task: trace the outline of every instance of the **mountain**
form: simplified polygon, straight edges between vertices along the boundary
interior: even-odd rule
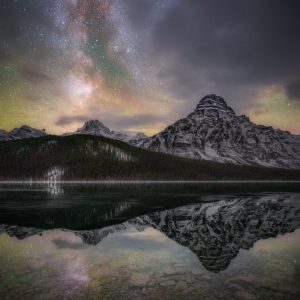
[[[120,132],[111,130],[98,120],[92,120],[85,122],[83,126],[72,133],[63,134],[64,136],[71,135],[93,135],[123,141],[131,145],[153,151],[166,153],[187,158],[199,159],[224,163],[230,163],[242,165],[259,165],[268,167],[272,167],[292,169],[300,169],[300,136],[293,135],[288,132],[273,128],[269,126],[257,125],[253,123],[244,115],[238,116],[230,106],[228,106],[224,99],[219,96],[212,94],[202,98],[196,107],[194,111],[185,118],[179,120],[162,131],[152,137],[148,137],[142,133],[138,133],[134,136],[129,136]],[[46,132],[25,125],[10,132],[0,131],[0,141],[38,137],[46,135]]]
[[[135,146],[139,146],[143,143],[147,141],[149,139],[144,133],[140,132],[134,135],[135,136],[130,136],[123,133],[112,130],[105,126],[101,121],[97,120],[89,120],[82,125],[84,126],[80,128],[76,131],[72,133],[67,133],[63,135],[71,135],[80,134],[91,135],[100,136],[112,139],[123,141]]]
[[[149,139],[144,141],[140,146],[149,150],[167,153],[184,157],[216,161],[224,163],[228,162],[237,164],[270,166],[275,167],[300,169],[300,137],[293,135],[286,131],[284,131],[267,126],[257,125],[251,122],[247,116],[237,116],[233,109],[222,98],[213,94],[208,95],[201,99],[194,111],[186,117],[177,121],[158,134]]]
[[[9,132],[3,131],[5,130],[0,130],[0,141],[16,140],[20,139],[33,138],[44,136],[48,135],[47,134],[44,130],[35,129],[30,127],[26,125],[23,125],[22,127],[16,128]]]
[[[26,125],[21,126],[21,127],[13,129],[9,134],[11,137],[11,139],[17,139],[34,138],[44,136],[48,135],[47,134],[44,130],[41,130],[30,127]]]
[[[27,180],[31,179],[42,180],[130,180],[248,180],[300,180],[300,170],[290,170],[284,169],[219,163],[210,161],[183,158],[168,154],[155,152],[133,146],[121,141],[87,134],[79,134],[67,136],[48,136],[0,142],[0,180]]]
[[[68,133],[64,135],[84,134],[87,135],[92,135],[105,137],[118,140],[125,141],[129,139],[129,137],[125,134],[111,130],[98,120],[90,120],[85,122],[83,126],[73,133]]]

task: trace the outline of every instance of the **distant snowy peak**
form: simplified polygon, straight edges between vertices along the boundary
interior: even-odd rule
[[[118,140],[124,141],[128,140],[128,136],[125,134],[111,130],[98,120],[89,120],[84,123],[83,127],[79,128],[74,134],[87,134],[105,137]]]
[[[142,144],[150,139],[150,138],[143,133],[141,132],[139,132],[136,134],[128,140],[128,144],[129,142],[130,144],[138,147],[142,145]]]
[[[23,125],[22,127],[16,128],[9,132],[3,131],[5,130],[0,130],[0,141],[16,140],[19,139],[34,138],[39,137],[47,135],[46,131],[33,128],[26,125]]]
[[[132,137],[132,138],[139,139],[143,139],[150,138],[142,132],[139,132]]]
[[[68,133],[64,135],[77,134],[87,134],[105,137],[117,140],[123,141],[135,146],[139,146],[142,142],[144,142],[149,139],[144,133],[140,132],[133,136],[130,136],[120,132],[112,130],[105,126],[101,121],[97,120],[90,120],[85,122],[81,128],[77,129],[77,131],[73,133]]]
[[[103,135],[107,136],[111,134],[111,132],[109,128],[105,126],[104,125],[103,123],[98,120],[90,120],[86,122],[85,122],[83,126],[75,131],[78,133],[86,133],[96,135]]]
[[[185,118],[181,119],[177,121],[155,136],[142,142],[140,146],[146,149],[191,158],[210,160],[223,163],[228,162],[237,164],[258,165],[273,167],[300,169],[300,137],[292,135],[288,132],[280,130],[276,130],[269,126],[256,125],[250,121],[248,117],[244,116],[237,116],[233,109],[219,96],[212,94],[206,96],[200,100],[195,110]]]
[[[14,129],[10,132],[10,136],[12,136],[14,140],[15,139],[33,138],[36,137],[46,136],[47,134],[45,130],[41,130],[29,127],[30,126],[24,125],[22,126]]]

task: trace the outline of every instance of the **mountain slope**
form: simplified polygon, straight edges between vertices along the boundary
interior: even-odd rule
[[[158,153],[132,146],[124,142],[97,136],[79,134],[68,136],[46,136],[37,138],[0,142],[0,180],[15,179],[74,180],[115,179],[184,180],[204,180],[227,179],[244,180],[248,179],[259,180],[293,180],[300,179],[300,171],[229,164],[224,164],[208,161],[183,158],[162,153]]]
[[[292,135],[288,132],[252,123],[246,116],[237,116],[231,107],[222,98],[213,94],[208,95],[201,99],[195,110],[185,118],[181,119],[169,126],[163,131],[142,143],[141,147],[155,151],[167,153],[185,157],[209,160],[220,162],[229,162],[237,164],[258,165],[286,168],[291,168],[300,169],[300,137]]]

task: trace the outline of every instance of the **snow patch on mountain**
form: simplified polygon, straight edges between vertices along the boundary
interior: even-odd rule
[[[94,156],[103,155],[114,157],[116,159],[120,161],[124,161],[131,162],[135,160],[131,155],[122,149],[119,148],[110,144],[103,142],[99,142],[95,144],[92,140],[86,142],[82,147],[81,145],[80,151],[84,153],[86,155],[90,155]]]

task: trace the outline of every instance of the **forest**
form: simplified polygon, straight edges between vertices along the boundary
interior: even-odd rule
[[[285,169],[217,163],[216,162],[183,158],[163,153],[153,152],[135,147],[123,142],[102,137],[86,135],[73,135],[69,136],[51,136],[2,142],[0,144],[0,180],[122,180],[300,180],[300,170],[289,170]]]

